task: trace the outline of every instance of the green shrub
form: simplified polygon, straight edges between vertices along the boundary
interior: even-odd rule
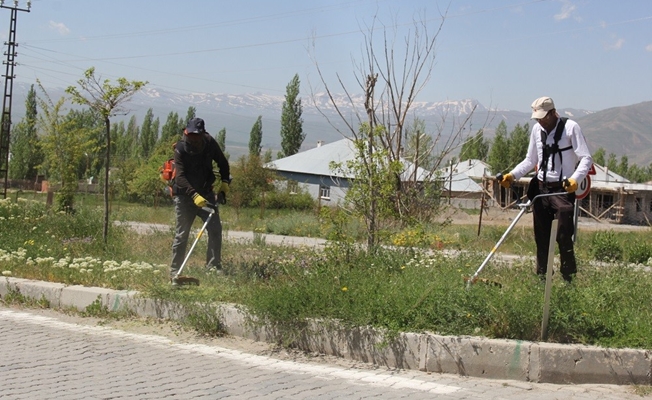
[[[649,259],[652,258],[652,246],[649,242],[640,240],[635,240],[626,242],[625,248],[625,252],[627,256],[627,261],[632,263],[643,264],[647,264]]]
[[[320,224],[318,218],[312,215],[301,215],[294,218],[290,218],[287,216],[271,217],[265,220],[265,233],[284,235],[311,237],[318,237],[320,232]]]
[[[311,210],[315,208],[315,201],[308,192],[291,193],[287,191],[273,191],[265,194],[265,207],[269,209],[281,209],[304,210]],[[259,203],[262,199],[255,202],[255,203]],[[254,206],[259,206],[259,204],[254,204]]]
[[[591,240],[590,247],[591,254],[593,258],[599,261],[619,261],[623,259],[623,246],[618,242],[615,232],[611,230],[609,231],[599,232],[595,233]]]

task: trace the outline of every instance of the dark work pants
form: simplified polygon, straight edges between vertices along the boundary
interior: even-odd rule
[[[170,277],[175,276],[182,264],[186,254],[186,250],[190,233],[194,220],[198,215],[204,223],[210,214],[208,212],[196,206],[191,197],[183,195],[178,195],[174,197],[176,221],[175,234],[172,246],[172,261],[170,271]],[[206,268],[212,267],[221,268],[222,226],[217,208],[206,229],[208,237],[206,260]]]
[[[550,237],[552,222],[556,217],[558,220],[558,228],[556,240],[559,247],[560,258],[561,262],[561,274],[568,282],[577,271],[576,261],[574,253],[574,245],[572,237],[574,233],[574,211],[575,193],[568,193],[564,195],[545,197],[537,199],[533,205],[533,216],[535,239],[537,250],[537,274],[541,275],[545,275],[547,271]],[[562,188],[554,189],[550,189],[540,184],[540,193],[566,192]]]

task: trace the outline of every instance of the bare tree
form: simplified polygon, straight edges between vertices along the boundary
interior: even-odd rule
[[[398,218],[407,219],[416,212],[415,207],[421,203],[414,200],[429,197],[424,188],[428,186],[420,183],[429,181],[443,160],[460,146],[470,116],[453,128],[449,135],[443,133],[443,123],[433,135],[435,140],[426,140],[412,150],[411,158],[415,162],[407,166],[401,156],[404,150],[404,142],[407,138],[407,124],[416,98],[430,80],[436,59],[435,46],[446,17],[444,12],[438,19],[438,24],[433,30],[425,16],[414,20],[412,28],[406,33],[402,41],[397,42],[397,24],[392,28],[381,24],[376,16],[372,24],[364,33],[364,49],[361,60],[355,64],[355,77],[360,90],[364,93],[364,115],[353,91],[346,86],[340,74],[336,74],[338,90],[343,91],[346,102],[354,111],[353,116],[346,115],[344,105],[338,102],[336,92],[328,83],[318,62],[314,62],[322,85],[335,111],[346,127],[344,131],[340,130],[324,111],[317,106],[319,112],[344,136],[350,138],[355,142],[365,142],[364,150],[358,152],[358,160],[363,168],[357,168],[356,184],[365,184],[368,200],[364,205],[364,209],[359,211],[366,221],[369,247],[375,246],[379,219],[383,215],[378,213],[380,201],[388,201],[394,204],[391,208]],[[385,191],[379,184],[387,179],[378,176],[377,163],[381,162],[377,154],[382,149],[385,159],[382,163],[386,168],[383,173],[393,174],[394,193],[386,199],[380,194]],[[431,172],[420,169],[418,161],[428,157],[433,161]],[[380,31],[381,39],[376,41],[375,36]],[[438,153],[432,158],[432,152]],[[358,123],[351,122],[350,117]]]

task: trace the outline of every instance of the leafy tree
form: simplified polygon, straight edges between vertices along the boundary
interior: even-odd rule
[[[646,181],[649,179],[646,175],[646,171],[636,165],[632,165],[628,170],[626,177],[628,179],[633,182],[641,183]]]
[[[408,127],[406,134],[406,142],[404,154],[404,158],[415,166],[415,169],[420,167],[429,170],[435,169],[437,164],[435,155],[433,154],[434,144],[434,139],[426,131],[426,125],[424,120],[419,119],[415,119],[412,126]]]
[[[488,157],[487,161],[490,166],[492,171],[496,173],[503,171],[508,171],[519,161],[514,161],[509,158],[510,150],[510,145],[507,136],[507,129],[505,121],[503,119],[496,129],[495,135]]]
[[[155,143],[154,148],[158,142],[160,139],[159,131],[160,127],[160,121],[158,117],[156,117],[152,124],[152,130],[154,133],[155,141]]]
[[[230,157],[230,155],[226,150],[226,128],[222,128],[218,133],[216,139],[217,142],[224,154],[227,159],[227,161]]]
[[[12,128],[11,143],[11,157],[9,161],[9,168],[8,175],[10,179],[17,179],[21,180],[28,179],[29,161],[32,147],[31,147],[27,131],[27,125],[23,119]]]
[[[625,177],[628,175],[628,171],[629,167],[628,158],[626,155],[622,155],[620,161],[616,170],[617,173],[622,176]]]
[[[272,151],[271,149],[268,149],[263,153],[262,158],[262,163],[268,163],[272,161],[273,160]]]
[[[140,135],[141,139],[140,144],[140,153],[139,155],[147,159],[152,153],[158,137],[158,130],[154,130],[154,119],[153,112],[152,108],[149,108],[144,118],[143,123],[140,130]]]
[[[356,176],[355,181],[351,183],[346,194],[347,206],[347,211],[356,218],[361,218],[365,220],[367,232],[375,232],[382,229],[382,221],[387,218],[392,219],[397,217],[393,202],[396,191],[396,173],[402,170],[404,165],[399,161],[393,161],[388,165],[387,149],[380,148],[370,153],[368,148],[369,144],[366,140],[359,139],[351,142],[355,149],[356,158],[347,162],[331,162],[330,169],[343,176]],[[382,126],[377,126],[375,134],[369,136],[377,136],[382,134]],[[371,128],[364,123],[360,130],[367,130]],[[370,161],[366,163],[358,162],[363,158]],[[374,219],[369,218],[373,207]],[[374,244],[368,243],[373,248]]]
[[[196,117],[196,108],[193,106],[189,106],[188,110],[187,111],[186,118],[183,124],[183,128],[181,129],[185,128],[190,120]]]
[[[223,152],[226,150],[226,128],[222,128],[218,133],[216,139],[217,142]]]
[[[125,156],[125,160],[131,158],[139,156],[140,140],[140,127],[138,126],[136,116],[132,115],[127,125],[126,136],[125,138],[127,146]]]
[[[606,150],[601,147],[596,150],[592,156],[594,163],[597,164],[601,166],[605,166],[606,164],[605,160]]]
[[[300,82],[298,74],[295,75],[286,88],[285,100],[282,107],[281,124],[281,144],[283,157],[291,156],[297,153],[305,139],[306,135],[303,131],[302,106],[299,96],[299,92]]]
[[[37,133],[37,94],[32,84],[27,95],[25,103],[26,110],[25,117],[16,126],[13,131],[11,147],[11,158],[9,166],[9,177],[13,179],[18,179],[35,180],[38,171],[37,166],[42,163],[43,159],[40,143]]]
[[[259,157],[262,149],[261,145],[262,141],[262,116],[258,116],[258,117],[252,128],[250,133],[249,146],[249,155],[255,156]]]
[[[246,156],[241,156],[236,162],[231,165],[232,176],[243,177],[242,179],[234,179],[230,186],[229,198],[229,202],[237,211],[243,207],[247,207],[257,205],[261,200],[261,194],[273,190],[273,185],[270,184],[274,175],[274,171],[263,168],[263,164],[261,158],[257,155],[250,155]]]
[[[126,193],[129,199],[143,202],[147,204],[157,204],[158,200],[163,196],[168,199],[170,198],[169,193],[165,191],[165,184],[161,179],[158,169],[164,161],[170,157],[169,149],[167,154],[153,153],[151,157],[147,160],[132,164],[133,168],[133,173],[123,176]]]
[[[607,160],[606,165],[609,170],[614,172],[617,173],[618,165],[616,156],[614,153],[610,153]]]
[[[167,118],[165,123],[161,129],[161,142],[166,144],[179,139],[182,132],[186,125],[179,117],[176,112],[170,112]]]
[[[127,130],[124,121],[120,121],[111,125],[111,131],[112,144],[111,153],[115,159],[121,160],[125,160],[130,153],[130,149],[129,142],[127,135]]]
[[[147,204],[158,204],[159,200],[163,199],[167,200],[171,199],[166,187],[166,183],[161,180],[159,169],[163,162],[173,156],[172,149],[172,144],[176,142],[178,138],[171,138],[166,144],[161,141],[157,144],[149,158],[145,161],[141,161],[133,165],[133,174],[128,175],[124,174],[122,178],[126,184],[126,193],[130,199],[134,200],[141,201]]]
[[[522,128],[518,123],[510,133],[508,142],[509,148],[508,156],[511,161],[512,165],[510,165],[510,168],[516,165],[515,163],[517,163],[524,159],[527,154],[527,151],[529,143],[529,124],[526,123]]]
[[[101,117],[104,122],[106,135],[106,149],[104,187],[104,217],[103,238],[106,245],[108,238],[109,214],[109,175],[111,155],[111,137],[110,133],[111,123],[110,118],[114,116],[127,114],[127,111],[123,108],[123,104],[129,100],[137,92],[146,85],[146,82],[136,81],[129,81],[125,78],[117,78],[117,85],[112,85],[108,79],[102,81],[100,78],[95,75],[95,69],[93,66],[84,72],[84,78],[78,81],[79,88],[70,85],[65,91],[72,96],[72,101],[78,104],[87,106]]]
[[[490,142],[484,138],[483,134],[483,130],[481,128],[474,136],[467,139],[462,146],[460,153],[460,161],[471,159],[476,159],[486,161],[489,152]]]
[[[92,144],[88,139],[88,135],[75,117],[81,113],[73,110],[66,116],[62,115],[65,101],[63,97],[54,104],[45,90],[39,82],[39,86],[45,97],[37,99],[43,114],[39,118],[39,124],[43,133],[42,143],[45,157],[44,162],[48,171],[60,181],[61,186],[57,199],[57,208],[62,211],[72,212],[74,208],[74,196],[78,188],[77,169],[86,152],[91,150]]]

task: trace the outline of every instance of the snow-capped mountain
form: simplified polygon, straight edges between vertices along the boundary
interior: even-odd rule
[[[140,123],[148,109],[152,109],[155,116],[163,125],[171,113],[177,113],[178,117],[185,118],[189,107],[195,107],[197,116],[206,120],[208,130],[215,133],[225,127],[227,132],[227,145],[246,151],[250,131],[258,116],[262,116],[263,128],[263,147],[272,149],[274,153],[280,148],[280,121],[284,96],[259,93],[237,94],[213,93],[178,93],[147,85],[125,105],[131,111],[127,116],[115,117],[115,121],[126,120],[134,116]],[[473,133],[482,128],[487,138],[492,138],[495,127],[504,119],[509,129],[516,125],[530,122],[528,113],[518,111],[489,109],[474,99],[465,99],[436,102],[417,101],[412,104],[409,124],[416,117],[424,121],[427,129],[431,135],[448,135],[460,128],[463,122],[468,119],[464,132]],[[346,95],[341,93],[333,94],[332,100],[327,93],[301,93],[305,137],[304,148],[315,147],[318,141],[327,142],[338,140],[344,135],[350,136],[333,102],[337,105],[341,114],[356,127],[358,120],[366,120],[363,94]],[[24,114],[24,101],[30,86],[18,83],[14,87],[13,120],[18,121]],[[50,97],[55,100],[66,95],[63,88],[46,88]],[[585,110],[567,109],[559,112],[575,118],[591,113]]]

